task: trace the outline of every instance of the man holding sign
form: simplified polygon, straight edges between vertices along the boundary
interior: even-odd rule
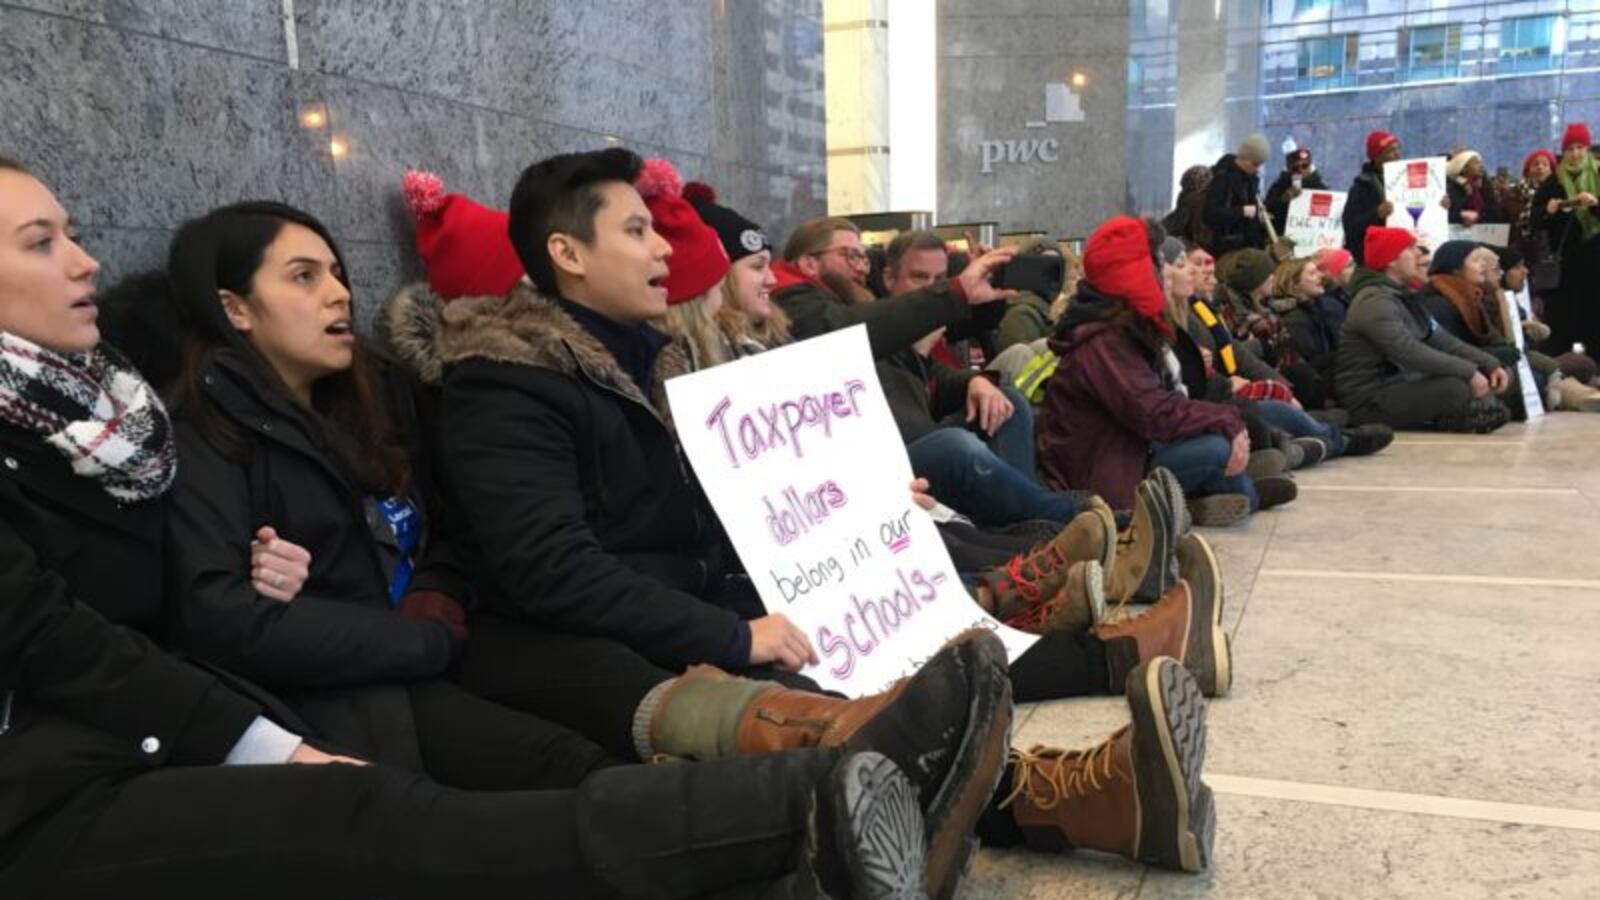
[[[910,508],[909,469],[901,452],[893,485],[872,477],[872,458],[849,452],[842,438],[864,428],[882,428],[899,447],[860,330],[847,334],[862,350],[808,370],[804,383],[764,377],[784,370],[781,351],[726,366],[740,386],[669,417],[663,385],[682,365],[682,353],[646,324],[680,291],[703,292],[708,265],[669,266],[679,247],[704,239],[677,210],[649,208],[632,185],[641,161],[617,149],[546,159],[524,171],[510,207],[511,237],[531,280],[505,297],[462,299],[434,317],[431,353],[444,385],[440,434],[449,498],[469,519],[463,547],[484,614],[475,620],[461,678],[494,699],[556,704],[551,714],[614,748],[621,731],[628,756],[662,754],[699,759],[818,746],[881,752],[915,785],[926,824],[927,892],[938,898],[954,894],[980,818],[985,841],[1099,849],[1190,872],[1206,866],[1214,821],[1210,792],[1199,780],[1205,731],[1199,685],[1175,659],[1159,656],[1119,672],[1133,721],[1091,752],[1005,753],[1011,705],[999,627],[979,610],[949,568],[926,517]],[[678,449],[675,426],[704,474],[707,458],[730,472],[763,477],[762,489],[722,504],[744,554],[751,541],[772,548],[774,565],[749,566],[777,614],[762,615],[737,588],[752,594]],[[866,696],[848,701],[722,674],[697,662],[740,668],[765,662],[810,671]],[[497,669],[548,673],[548,689],[493,697],[495,687],[516,683]],[[847,602],[827,607],[803,602],[830,590]],[[1032,638],[1006,633],[1016,647]]]

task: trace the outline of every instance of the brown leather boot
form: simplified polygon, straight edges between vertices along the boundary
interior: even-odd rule
[[[1114,514],[1110,507],[1099,496],[1091,496],[1084,507],[1050,543],[1061,558],[1069,563],[1092,560],[1097,561],[1102,569],[1109,572],[1115,563],[1117,547],[1117,533]]]
[[[934,898],[951,898],[977,845],[971,832],[1002,775],[1013,713],[1005,647],[991,632],[976,628],[956,637],[916,671],[883,693],[857,700],[836,699],[731,676],[702,666],[658,687],[644,700],[636,716],[635,740],[643,759],[655,754],[704,759],[816,746],[841,747],[850,752],[878,752],[892,760],[917,788],[925,821],[928,850],[927,893]]]
[[[1102,622],[1094,628],[1095,636],[1104,642],[1111,687],[1119,689],[1135,666],[1159,656],[1168,656],[1178,660],[1200,679],[1202,689],[1208,697],[1225,695],[1231,683],[1231,655],[1226,635],[1221,628],[1215,591],[1195,594],[1187,581],[1180,581],[1143,615]]]
[[[1092,849],[1175,870],[1198,872],[1207,867],[1216,824],[1211,790],[1201,781],[1205,750],[1204,706],[1193,678],[1173,659],[1159,658],[1137,668],[1127,682],[1127,694],[1133,722],[1086,752],[1043,747],[1013,752],[1009,775],[1014,789],[1008,799],[1013,819],[1033,848],[1044,850]]]
[[[1108,596],[1112,603],[1119,605],[1131,602],[1154,602],[1175,580],[1170,566],[1173,555],[1174,525],[1171,519],[1173,514],[1164,500],[1165,489],[1157,482],[1147,479],[1137,487],[1130,526],[1118,535],[1114,565],[1108,568]]]

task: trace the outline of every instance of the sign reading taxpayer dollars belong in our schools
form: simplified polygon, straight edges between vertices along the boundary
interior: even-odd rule
[[[878,381],[864,326],[857,326],[668,381],[666,388],[679,440],[769,612],[784,614],[808,634],[821,662],[803,671],[825,688],[856,697],[876,692],[916,669],[951,637],[974,626],[995,630],[1014,659],[1036,639],[999,623],[980,608],[963,585],[930,517],[914,505],[909,489],[913,473],[901,438]]]

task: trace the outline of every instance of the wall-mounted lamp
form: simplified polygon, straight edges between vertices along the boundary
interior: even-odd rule
[[[1073,72],[1070,77],[1070,83],[1075,88],[1083,88],[1088,84],[1089,78],[1085,72],[1079,70]]]
[[[349,152],[349,146],[347,141],[340,137],[333,137],[329,143],[329,151],[333,159],[337,160],[345,158]]]
[[[327,125],[328,117],[324,109],[320,107],[312,107],[303,111],[300,117],[300,124],[307,129],[321,129]]]

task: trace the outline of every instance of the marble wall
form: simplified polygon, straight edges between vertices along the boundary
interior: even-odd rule
[[[956,0],[938,0],[939,157],[939,222],[999,221],[1002,230],[1043,230],[1059,236],[1084,237],[1100,222],[1126,208],[1128,172],[1127,115],[1129,0],[999,0],[978,4]],[[1084,83],[1073,87],[1084,114],[1080,122],[1046,122],[1046,85],[1070,82],[1077,73]],[[1016,160],[994,163],[984,172],[984,144],[1013,141],[1004,151]]]
[[[283,22],[280,0],[0,0],[0,153],[22,158],[54,187],[110,279],[161,263],[173,227],[215,205],[247,198],[281,199],[327,220],[346,250],[363,320],[398,286],[421,274],[398,184],[407,167],[439,172],[449,188],[501,207],[521,169],[539,156],[618,143],[675,160],[686,177],[713,182],[726,202],[762,222],[780,239],[792,223],[825,212],[822,0],[294,0],[292,24]]]

